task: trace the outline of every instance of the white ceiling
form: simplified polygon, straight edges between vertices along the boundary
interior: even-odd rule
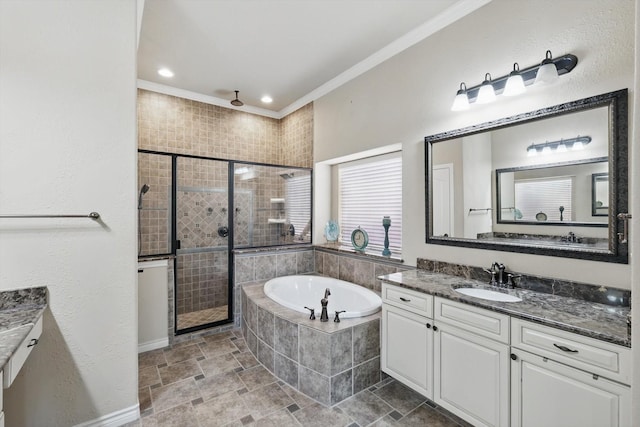
[[[279,118],[310,102],[490,1],[486,0],[145,0],[138,49],[138,69],[139,87],[233,108],[228,102],[235,97],[234,90],[240,90],[239,98],[246,104],[239,109]],[[176,74],[170,79],[159,76],[156,70],[166,66]],[[264,104],[259,99],[268,93],[273,99],[273,104]]]

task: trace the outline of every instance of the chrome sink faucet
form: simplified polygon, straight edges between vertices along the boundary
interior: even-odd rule
[[[329,288],[326,288],[325,291],[324,298],[321,299],[321,304],[322,308],[320,320],[322,322],[328,322],[329,318],[328,317],[327,304],[328,306],[328,296],[332,294],[331,293]]]

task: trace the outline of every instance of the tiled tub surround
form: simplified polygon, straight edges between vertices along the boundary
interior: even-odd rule
[[[384,257],[367,254],[357,254],[350,250],[344,250],[331,244],[314,246],[316,274],[322,275],[346,281],[360,285],[379,293],[381,292],[381,281],[377,278],[382,275],[408,270],[413,268],[403,265],[401,260],[384,259]]]
[[[626,319],[629,312],[629,307],[607,305],[595,302],[523,289],[508,290],[494,289],[516,295],[521,298],[522,302],[498,302],[469,297],[455,291],[452,287],[464,284],[470,286],[487,286],[486,282],[454,275],[418,269],[384,276],[383,281],[399,286],[509,315],[518,318],[627,347],[631,345],[628,333]]]
[[[42,316],[47,304],[47,292],[46,287],[38,287],[25,289],[5,291],[0,292],[0,371],[5,365],[20,344],[27,336],[35,324]]]
[[[275,277],[299,274],[306,274],[315,272],[314,261],[314,252],[311,246],[306,245],[295,247],[286,247],[243,249],[234,251],[234,271],[235,275],[234,288],[234,325],[240,328],[243,308],[241,294],[241,288],[243,284],[258,281],[266,281]]]
[[[308,316],[283,307],[266,297],[263,291],[264,282],[243,284],[242,289],[242,305],[246,308],[243,312],[242,331],[250,350],[264,366],[278,378],[310,397],[328,406],[334,405],[379,382],[381,378],[380,363],[380,313],[360,318],[346,319],[339,323],[316,320],[309,320]]]

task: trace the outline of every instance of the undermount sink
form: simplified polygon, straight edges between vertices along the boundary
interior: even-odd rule
[[[500,292],[487,289],[470,287],[463,287],[454,289],[455,291],[465,295],[482,299],[501,302],[519,302],[523,300],[516,296],[505,293]]]

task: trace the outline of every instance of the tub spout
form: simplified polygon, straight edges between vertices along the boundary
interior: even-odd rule
[[[322,322],[328,322],[329,318],[328,317],[328,312],[327,308],[328,302],[328,296],[331,295],[330,290],[329,288],[326,288],[324,298],[321,299],[321,304],[322,308],[320,320]]]

